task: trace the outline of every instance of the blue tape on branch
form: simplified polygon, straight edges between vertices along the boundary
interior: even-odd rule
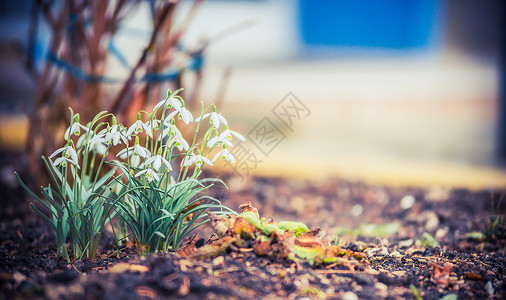
[[[113,39],[110,39],[109,43],[108,44],[108,48],[109,50],[116,58],[126,69],[131,70],[132,68],[128,63],[128,62],[121,52],[116,47],[114,43],[113,44]]]
[[[88,74],[82,70],[60,59],[53,54],[49,54],[47,59],[57,67],[70,74],[76,78],[86,82],[95,83],[118,83],[124,81],[122,80],[114,79],[103,76],[93,76]]]
[[[55,54],[48,54],[47,59],[57,67],[62,70],[83,81],[93,83],[121,83],[125,81],[125,79],[117,79],[104,76],[93,76],[73,65],[60,59]],[[201,53],[195,53],[191,58],[188,64],[183,69],[171,70],[160,73],[150,73],[146,74],[135,81],[142,82],[159,82],[174,81],[180,74],[182,70],[190,70],[199,71],[203,65],[203,57]]]

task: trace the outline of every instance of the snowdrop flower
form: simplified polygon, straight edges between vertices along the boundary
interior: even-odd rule
[[[163,105],[165,109],[169,108],[168,109],[174,108],[177,111],[181,109],[181,104],[180,100],[175,97],[173,95],[169,97],[160,101],[158,104],[156,104],[153,110],[153,112],[155,112]]]
[[[104,129],[99,132],[100,133],[94,134],[93,131],[89,131],[87,134],[83,135],[78,139],[77,143],[77,147],[78,149],[85,145],[86,142],[89,146],[89,149],[96,152],[101,155],[105,155],[107,148],[104,137],[106,134],[106,129]]]
[[[213,112],[205,114],[202,116],[196,119],[195,121],[198,122],[208,117],[210,118],[210,122],[215,128],[219,128],[221,122],[222,123],[226,126],[228,125],[228,124],[225,118],[220,114],[214,111]]]
[[[68,141],[72,135],[80,136],[80,129],[83,128],[86,130],[87,128],[83,126],[79,123],[80,118],[79,114],[76,114],[74,117],[74,121],[72,125],[65,131],[64,138]]]
[[[152,137],[152,135],[151,131],[147,128],[146,124],[141,121],[141,115],[139,112],[137,115],[137,121],[132,124],[129,128],[127,132],[128,137],[129,136],[133,134],[138,134],[142,132],[144,130],[142,129],[146,130],[146,132],[148,136]]]
[[[185,140],[180,132],[178,132],[174,137],[172,141],[173,143],[174,141],[175,145],[179,151],[186,151],[189,149],[189,145],[187,141]]]
[[[153,168],[156,172],[158,172],[163,163],[169,171],[172,171],[172,168],[170,164],[162,155],[162,149],[160,148],[157,155],[149,158],[145,161],[144,165],[148,165],[152,164]]]
[[[160,120],[154,119],[153,120],[149,120],[145,123],[147,130],[147,132],[157,131],[159,130]]]
[[[216,136],[210,139],[209,139],[208,143],[208,147],[212,148],[213,147],[216,145],[221,143],[223,145],[230,146],[230,147],[234,145],[229,141],[229,140],[224,137],[220,136]]]
[[[159,178],[159,177],[157,173],[151,169],[146,169],[139,172],[134,176],[137,177],[144,175],[148,182],[150,182],[154,179],[157,181],[161,180]]]
[[[64,167],[67,166],[67,162],[69,162],[80,168],[78,164],[78,159],[77,154],[72,144],[72,142],[68,142],[66,146],[61,148],[57,150],[49,157],[50,159],[61,153],[62,153],[61,157],[59,157],[52,163],[54,167],[60,166]]]
[[[177,110],[177,109],[171,113],[170,113],[168,117],[169,119],[173,118],[177,113],[178,115],[178,117],[183,120],[186,124],[188,124],[193,121],[193,116],[189,110],[187,110],[184,106]]]
[[[115,146],[121,143],[127,144],[130,139],[130,137],[127,133],[127,132],[126,128],[121,125],[113,124],[107,131],[105,134],[104,139],[104,143],[108,145],[111,144]]]
[[[115,146],[122,142],[126,145],[130,139],[130,137],[127,133],[127,131],[125,127],[121,124],[117,124],[117,122],[115,116],[112,116],[112,126],[107,128],[104,138],[104,143],[107,145],[113,144],[111,145]]]
[[[205,163],[209,165],[213,166],[213,164],[210,160],[205,157],[204,157],[201,155],[196,155],[190,154],[185,157],[182,162],[182,166],[185,167],[195,164],[200,167],[201,166]]]
[[[233,135],[239,139],[239,140],[244,141],[245,141],[245,139],[242,135],[237,132],[230,130],[227,125],[226,128],[227,129],[220,134],[220,139],[224,140],[228,140],[231,141],[232,139],[232,135]]]
[[[230,162],[235,163],[235,161],[231,153],[225,148],[224,148],[216,154],[213,159],[213,162],[217,160],[217,158],[221,156],[222,159]]]
[[[181,133],[177,127],[173,124],[173,120],[169,119],[164,121],[164,127],[165,127],[162,133],[162,138],[164,138],[167,136],[173,137],[177,135],[181,135]]]
[[[149,150],[139,145],[139,139],[140,138],[136,137],[135,145],[131,147],[122,150],[116,155],[118,156],[122,159],[126,159],[128,157],[133,157],[131,158],[137,157],[141,157],[145,159],[149,157],[151,155],[150,154]]]

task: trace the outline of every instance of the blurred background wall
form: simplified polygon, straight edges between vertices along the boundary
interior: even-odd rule
[[[499,0],[474,1],[470,0],[394,0],[382,2],[371,0],[348,1],[268,0],[231,1],[207,0],[192,22],[182,43],[191,48],[207,41],[204,75],[200,96],[206,102],[221,100],[224,113],[237,130],[247,135],[266,117],[284,137],[267,155],[251,144],[248,149],[256,153],[258,160],[253,169],[241,171],[243,175],[295,175],[313,178],[333,176],[398,184],[435,184],[485,187],[506,185],[506,178],[500,156],[500,129],[506,117],[499,104],[502,23],[504,6]],[[11,136],[9,128],[23,128],[23,119],[18,117],[30,106],[34,88],[13,48],[16,40],[21,47],[26,46],[30,0],[4,1],[0,4],[0,105],[3,129],[0,141],[4,149],[22,144],[22,133]],[[128,61],[135,61],[150,34],[147,6],[142,5],[132,12],[126,24],[115,37],[115,44]],[[291,92],[311,112],[294,120],[293,126],[287,126],[272,110]],[[118,60],[109,60],[107,73],[120,78],[126,71]],[[43,62],[48,32],[42,29],[39,34],[38,60]],[[192,1],[181,1],[176,16],[184,16]],[[190,77],[186,89],[193,88]]]

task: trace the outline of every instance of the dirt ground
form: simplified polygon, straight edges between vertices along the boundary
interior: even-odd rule
[[[264,298],[313,299],[468,299],[475,298],[504,299],[506,295],[506,231],[505,224],[491,223],[491,217],[504,216],[506,209],[506,191],[490,190],[475,191],[448,189],[442,187],[420,188],[378,186],[333,178],[317,181],[294,179],[252,177],[242,181],[234,177],[224,176],[231,190],[216,189],[212,192],[226,205],[239,211],[239,204],[249,201],[258,209],[260,215],[277,221],[288,220],[304,222],[311,230],[319,226],[318,238],[326,245],[337,245],[346,253],[338,262],[315,265],[303,260],[294,260],[274,255],[261,256],[252,241],[235,242],[223,248],[221,252],[199,257],[191,254],[208,245],[220,245],[223,241],[216,238],[210,227],[205,228],[189,242],[185,250],[174,253],[153,254],[144,259],[139,258],[133,246],[127,244],[117,249],[109,233],[103,237],[98,258],[94,260],[78,260],[70,264],[56,257],[54,236],[49,227],[29,207],[30,200],[11,178],[11,172],[20,166],[4,163],[13,159],[3,159],[1,180],[0,239],[0,299],[167,299],[174,298],[201,299],[260,299]]]

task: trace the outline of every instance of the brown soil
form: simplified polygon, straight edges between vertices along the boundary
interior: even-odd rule
[[[92,260],[79,260],[69,264],[55,256],[54,236],[49,227],[29,208],[30,200],[12,180],[10,173],[20,168],[11,162],[19,160],[4,155],[2,159],[0,225],[0,299],[104,299],[227,298],[251,299],[272,298],[300,298],[375,299],[414,298],[417,292],[423,299],[438,299],[452,293],[460,299],[481,298],[502,299],[506,297],[505,223],[495,231],[495,236],[471,239],[468,234],[472,232],[484,233],[491,215],[504,215],[506,208],[506,191],[486,191],[448,190],[437,187],[427,189],[415,188],[392,188],[334,179],[316,182],[286,179],[249,178],[242,182],[232,177],[225,178],[231,192],[221,189],[214,190],[215,195],[222,198],[224,204],[236,209],[242,202],[251,201],[263,217],[271,217],[275,220],[292,220],[304,222],[311,228],[320,227],[324,235],[321,239],[331,241],[335,233],[340,233],[339,245],[346,250],[363,252],[366,258],[361,261],[313,266],[306,262],[270,257],[258,257],[248,243],[239,248],[232,245],[219,255],[197,260],[182,253],[153,254],[144,259],[138,257],[133,247],[116,248],[111,236],[107,233],[102,240],[99,258]],[[340,227],[355,228],[365,224],[388,224],[397,225],[395,232],[369,231],[345,231]],[[212,242],[210,228],[205,228],[192,240],[191,245],[197,247]],[[425,232],[438,240],[440,246],[432,248],[423,243]],[[410,208],[401,208],[401,198],[412,195],[416,201]]]

